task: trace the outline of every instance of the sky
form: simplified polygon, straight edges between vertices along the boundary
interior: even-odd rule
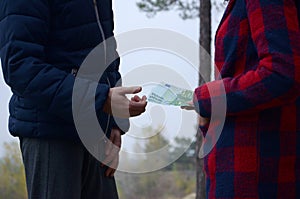
[[[155,28],[171,30],[181,34],[196,42],[198,41],[199,33],[199,19],[183,20],[179,17],[177,12],[173,11],[159,13],[152,18],[147,18],[146,14],[142,12],[137,8],[136,3],[138,1],[128,0],[113,0],[115,23],[115,34],[118,35],[130,31],[143,28]],[[3,150],[2,146],[4,142],[9,142],[17,139],[10,136],[7,125],[8,121],[8,104],[11,93],[9,87],[5,84],[2,73],[0,68],[1,75],[0,73],[0,156],[3,155]],[[135,69],[128,65],[138,64],[141,65],[143,59],[138,52],[136,54],[132,54],[124,57],[121,66],[120,65],[121,74],[130,76],[130,73]],[[222,14],[217,12],[213,11],[213,28],[212,32],[214,33],[218,23]],[[169,60],[164,64],[177,64],[181,62],[168,55],[165,55],[165,60]],[[157,57],[157,53],[145,52],[146,59],[154,59]],[[159,112],[160,111],[158,107],[152,109]],[[168,112],[164,112],[167,118],[172,116],[168,116]],[[142,121],[141,119],[137,119],[136,122]],[[191,83],[195,85],[195,82]]]

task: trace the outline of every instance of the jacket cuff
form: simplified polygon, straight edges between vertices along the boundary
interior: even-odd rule
[[[195,106],[195,111],[201,116],[207,118],[209,118],[211,115],[210,109],[211,105],[210,103],[211,103],[209,96],[209,92],[208,91],[206,86],[204,85],[205,86],[201,86],[195,89],[193,98],[194,108]],[[208,93],[207,96],[204,96],[203,91],[205,89],[207,90],[206,93]]]

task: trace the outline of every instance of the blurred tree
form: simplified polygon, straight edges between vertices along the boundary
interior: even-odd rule
[[[198,17],[199,13],[199,0],[141,0],[141,1],[137,3],[138,7],[143,11],[146,12],[149,17],[153,16],[159,12],[164,11],[176,10],[180,12],[180,16],[184,19],[189,19]]]
[[[156,129],[154,129],[150,127],[144,133],[147,138],[147,144],[145,145],[144,152],[147,153],[155,151],[159,149],[168,145],[169,144],[165,137],[162,134],[161,129],[164,129],[160,127],[159,127]],[[150,135],[149,137],[147,136]],[[152,135],[154,136],[151,136]]]
[[[194,176],[194,158],[195,150],[190,147],[191,140],[186,138],[176,138],[174,143],[170,144],[168,140],[163,135],[159,128],[155,129],[150,127],[142,132],[143,137],[149,137],[144,145],[140,147],[140,143],[137,143],[138,152],[151,153],[164,147],[168,147],[168,150],[160,155],[159,161],[169,161],[169,158],[178,158],[178,154],[182,154],[182,156],[169,166],[158,171],[149,173],[137,174],[118,172],[116,177],[118,185],[118,189],[120,190],[120,198],[127,199],[177,199],[182,198],[188,194],[195,192],[196,180]],[[136,167],[151,168],[149,161],[145,160],[145,161],[134,162]],[[130,159],[128,162],[132,162]],[[121,157],[125,158],[129,157]]]
[[[175,143],[172,147],[171,149],[171,153],[172,159],[174,159],[180,155],[178,154],[183,154],[171,165],[170,166],[175,170],[195,170],[195,146],[196,142],[191,140],[190,138],[180,138],[176,137],[175,139]]]
[[[0,159],[0,198],[7,199],[25,199],[27,198],[25,178],[25,175],[18,143],[14,142],[10,143],[11,144],[5,143],[4,145],[5,153],[4,157]]]

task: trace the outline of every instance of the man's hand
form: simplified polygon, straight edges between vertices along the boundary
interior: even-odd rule
[[[146,96],[143,96],[141,99],[139,96],[135,95],[135,96],[131,98],[131,103],[136,103],[134,102],[139,103],[140,103],[147,100]]]
[[[147,104],[146,97],[144,96],[141,98],[138,97],[138,100],[132,100],[130,101],[126,96],[126,94],[134,94],[138,93],[143,89],[140,87],[115,87],[110,89],[107,100],[106,101],[103,108],[104,112],[105,112],[119,118],[127,118],[137,116],[145,112],[145,108]]]
[[[105,154],[106,158],[104,160],[102,164],[102,166],[107,165],[107,169],[105,173],[106,176],[109,177],[113,177],[116,170],[118,166],[119,162],[119,153],[121,145],[121,133],[119,129],[113,128],[111,132],[111,134],[109,140],[106,144],[105,149]]]

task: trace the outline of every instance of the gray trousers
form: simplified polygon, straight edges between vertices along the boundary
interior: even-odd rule
[[[28,194],[28,199],[118,199],[117,191],[114,178],[109,177],[105,177],[104,173],[106,169],[105,167],[100,167],[101,163],[94,158],[84,147],[81,143],[73,143],[65,141],[55,140],[49,140],[26,138],[20,138],[20,142],[23,161],[25,167],[26,179]]]

